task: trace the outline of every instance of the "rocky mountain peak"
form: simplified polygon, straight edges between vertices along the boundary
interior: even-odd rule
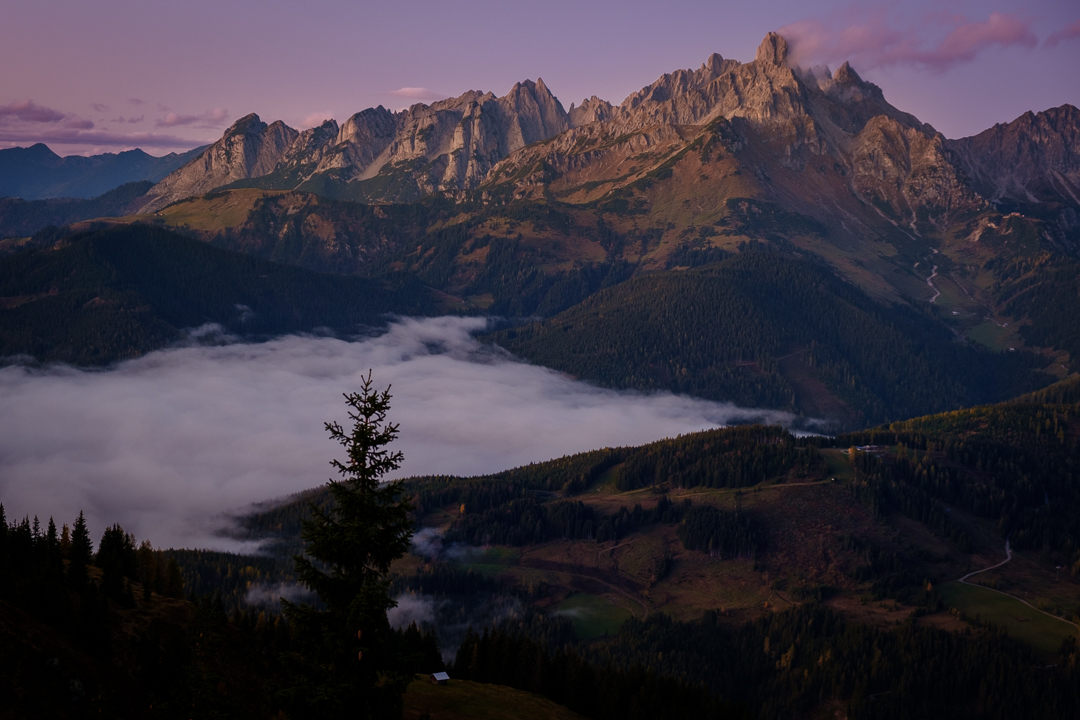
[[[838,69],[833,73],[832,80],[838,84],[847,85],[863,85],[863,80],[851,66],[848,61],[844,61]]]
[[[253,113],[239,119],[223,134],[222,138],[189,163],[169,175],[151,189],[148,195],[149,199],[140,212],[153,212],[177,200],[208,192],[229,183],[268,174],[277,166],[289,148],[299,136],[298,132],[279,121],[269,125],[264,124],[257,115]]]
[[[778,66],[782,66],[786,63],[789,50],[787,40],[777,33],[773,32],[769,32],[759,46],[757,50],[755,61],[759,63],[765,63]]]
[[[709,57],[702,65],[698,72],[703,75],[706,73],[712,74],[714,76],[718,75],[724,70],[724,58],[718,53],[712,53]]]
[[[268,126],[261,121],[260,117],[256,113],[251,113],[234,122],[224,133],[223,136],[233,136],[252,133],[253,132],[260,132]]]
[[[576,106],[572,103],[568,113],[570,126],[576,128],[590,123],[603,121],[611,118],[615,107],[609,102],[594,95],[582,102],[580,106]]]
[[[1009,123],[997,124],[977,135],[947,142],[975,189],[1003,211],[1017,211],[1042,217],[1050,222],[1061,237],[1080,238],[1080,110],[1070,104],[1036,113],[1027,112]]]

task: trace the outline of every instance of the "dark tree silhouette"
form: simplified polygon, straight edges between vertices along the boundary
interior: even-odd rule
[[[409,499],[402,497],[398,483],[380,485],[380,479],[400,466],[402,454],[387,449],[398,434],[398,425],[386,422],[391,393],[373,390],[370,370],[359,392],[345,395],[353,428],[348,432],[336,422],[325,424],[330,437],[345,447],[346,459],[330,461],[342,479],[328,481],[331,501],[326,507],[312,506],[310,519],[302,523],[305,556],[295,556],[296,572],[301,582],[316,593],[325,609],[282,601],[293,632],[296,649],[285,659],[294,671],[295,682],[285,692],[293,717],[401,717],[401,697],[409,680],[407,656],[387,620],[387,610],[396,604],[389,597],[388,571],[392,562],[406,553],[412,534]]]

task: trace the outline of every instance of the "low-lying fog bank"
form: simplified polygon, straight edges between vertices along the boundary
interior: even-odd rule
[[[601,390],[546,369],[521,363],[497,348],[485,347],[471,336],[485,327],[484,319],[447,317],[395,322],[384,335],[352,342],[326,337],[290,336],[259,344],[232,343],[167,349],[100,371],[57,366],[42,370],[10,365],[0,370],[0,493],[9,520],[28,514],[70,523],[80,509],[86,512],[95,541],[112,521],[156,546],[237,548],[233,542],[217,535],[227,512],[325,483],[332,473],[327,461],[341,448],[325,439],[324,421],[347,421],[342,393],[354,391],[370,367],[379,388],[392,384],[391,420],[401,425],[398,447],[406,458],[398,477],[423,474],[475,475],[605,446],[638,444],[737,421],[788,422],[790,415],[670,395]]]

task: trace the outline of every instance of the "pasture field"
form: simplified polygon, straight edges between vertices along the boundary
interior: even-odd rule
[[[592,639],[607,634],[614,635],[623,622],[631,617],[631,613],[625,609],[602,597],[585,593],[574,593],[554,607],[553,614],[567,616],[573,623],[575,634],[582,640]]]
[[[942,583],[937,588],[945,604],[965,613],[969,618],[987,621],[1007,629],[1011,636],[1029,644],[1037,651],[1050,658],[1055,657],[1060,649],[1062,640],[1069,635],[1077,636],[1077,628],[1064,621],[1055,619],[1008,596],[984,587],[955,582]]]
[[[580,720],[581,716],[539,695],[511,688],[506,686],[451,679],[447,685],[441,686],[431,683],[426,676],[419,675],[408,687],[404,696],[404,720],[418,720],[424,712],[439,720]]]

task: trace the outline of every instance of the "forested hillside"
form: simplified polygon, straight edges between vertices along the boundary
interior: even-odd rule
[[[1007,403],[918,418],[840,437],[796,437],[778,427],[746,426],[713,430],[635,447],[601,449],[477,478],[427,477],[404,481],[420,534],[410,555],[393,564],[391,590],[409,613],[429,606],[418,628],[403,627],[398,636],[423,673],[443,666],[437,650],[452,659],[451,678],[507,685],[538,693],[589,718],[622,718],[634,708],[653,717],[781,717],[840,711],[853,718],[936,717],[1072,717],[1078,708],[1076,619],[1080,618],[1080,532],[1075,492],[1080,384],[1071,380]],[[38,678],[13,666],[5,681],[16,694],[79,678],[89,695],[56,695],[50,703],[61,717],[97,703],[106,708],[152,700],[164,718],[195,708],[227,712],[250,693],[263,693],[251,708],[275,708],[283,697],[262,683],[288,684],[292,630],[263,597],[286,591],[292,579],[287,557],[303,550],[296,534],[311,502],[326,504],[330,495],[324,487],[238,520],[239,537],[270,541],[262,558],[191,550],[156,551],[113,525],[94,548],[80,519],[72,532],[26,519],[0,527],[0,626],[11,657],[40,663],[40,643],[70,643],[54,673]],[[975,585],[955,582],[963,574],[998,563],[1007,537],[1014,559]],[[117,688],[128,677],[141,679],[141,694],[122,696]],[[36,647],[6,629],[35,627]],[[229,694],[218,693],[212,677],[228,677]],[[205,596],[192,606],[180,598]]]
[[[850,427],[1007,398],[1043,383],[1033,371],[1043,363],[1023,353],[999,354],[958,342],[951,331],[928,314],[878,304],[819,264],[774,252],[747,252],[712,266],[641,277],[594,295],[580,305],[554,317],[494,335],[493,340],[530,360],[612,388],[663,389],[751,406],[766,406],[825,416]]]
[[[435,307],[426,288],[407,276],[370,279],[324,275],[209,246],[162,229],[143,225],[86,232],[65,239],[60,246],[23,252],[0,260],[0,353],[93,366],[139,355],[181,338],[181,330],[215,322],[230,332],[253,338],[325,327],[353,334],[365,326],[382,324],[384,313],[428,314]]]
[[[1080,438],[1078,434],[1080,403],[1071,397],[1072,402],[1039,403],[1022,400],[1014,403],[974,408],[892,424],[887,427],[837,437],[837,444],[898,446],[896,456],[854,451],[857,479],[853,488],[883,517],[899,512],[941,531],[949,532],[948,506],[957,507],[994,522],[1003,538],[1009,538],[1013,548],[1046,552],[1060,558],[1074,576],[1080,575]]]
[[[1069,717],[1076,711],[1075,674],[1080,669],[1075,622],[1080,618],[1080,533],[1074,526],[1078,383],[1072,381],[1002,404],[925,417],[835,438],[796,438],[778,428],[750,426],[708,431],[634,448],[606,448],[480,478],[417,478],[404,482],[425,538],[395,570],[399,597],[440,607],[434,627],[447,639],[459,604],[507,594],[540,610],[542,615],[519,614],[462,637],[450,675],[537,692],[589,718],[621,718],[638,710],[652,717],[781,717],[839,711],[853,718],[934,717],[1013,717],[1033,709],[1045,717]],[[247,538],[294,536],[307,503],[325,501],[322,490],[240,520]],[[977,586],[957,584],[956,577],[999,562],[1006,537],[1012,542],[1013,561]],[[618,631],[591,632],[589,623],[619,616]]]
[[[97,197],[86,199],[65,198],[26,201],[20,198],[0,198],[0,239],[11,237],[29,237],[49,226],[62,226],[94,218],[127,215],[132,209],[133,203],[153,185],[150,181],[138,181],[124,184]]]

